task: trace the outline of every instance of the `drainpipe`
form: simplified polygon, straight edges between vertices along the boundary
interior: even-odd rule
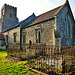
[[[55,24],[54,27],[55,25],[54,32],[54,44],[56,47],[56,43],[55,40],[56,42],[55,37],[55,31],[57,28],[57,26],[56,15],[54,16],[55,20]]]
[[[22,51],[22,29],[20,27],[20,48]]]

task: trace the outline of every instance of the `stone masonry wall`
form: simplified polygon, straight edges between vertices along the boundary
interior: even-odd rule
[[[42,23],[37,24],[33,26],[26,28],[22,30],[22,34],[24,31],[26,34],[26,44],[29,44],[30,39],[31,40],[33,45],[34,44],[36,43],[36,34],[35,30],[38,29],[40,32],[40,40],[41,44],[51,45],[55,45],[55,38],[54,33],[55,23],[55,19],[51,19],[53,20],[46,21]],[[23,36],[22,38],[22,45],[23,43]]]
[[[2,33],[6,36],[7,34],[8,36],[8,43],[10,47],[10,44],[20,44],[20,27],[15,27],[17,28],[14,28],[5,32]],[[13,33],[17,33],[16,38],[16,42],[14,42],[14,37]]]
[[[1,31],[1,18],[0,20],[0,33]]]
[[[1,11],[1,16],[2,26],[1,27],[2,31],[11,26],[18,23],[18,20],[16,12],[17,14],[17,8],[15,7],[10,6],[5,4],[3,7],[3,9]]]
[[[74,45],[75,46],[74,42],[73,44],[74,38],[74,21],[71,10],[68,3],[58,12],[58,13],[56,17],[57,30],[60,32],[61,40],[61,45],[64,46],[73,46]],[[70,35],[72,36],[69,37],[65,35],[67,35],[66,31],[68,27],[67,26],[66,17],[68,12],[69,14],[68,15],[70,20],[69,21],[70,25],[69,29],[70,27]],[[67,27],[67,28],[66,29],[66,27]],[[68,33],[69,33],[69,32],[68,31]]]

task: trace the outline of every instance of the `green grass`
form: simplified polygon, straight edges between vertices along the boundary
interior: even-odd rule
[[[24,64],[25,65],[29,62],[27,61],[21,63],[19,63],[15,64],[17,63],[12,63],[2,60],[1,59],[3,57],[7,56],[7,52],[5,51],[0,51],[0,71],[0,75],[34,75],[34,73],[27,71],[30,69],[28,68],[24,68]]]
[[[5,51],[0,51],[0,59],[5,56],[7,56],[7,52]]]

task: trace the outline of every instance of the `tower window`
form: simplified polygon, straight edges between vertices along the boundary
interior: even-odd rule
[[[10,13],[10,17],[12,17],[12,13]]]

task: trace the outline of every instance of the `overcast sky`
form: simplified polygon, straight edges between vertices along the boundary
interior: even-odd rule
[[[57,7],[65,3],[66,0],[1,0],[0,3],[0,10],[1,8],[4,4],[5,3],[11,5],[15,7],[17,7],[17,16],[19,20],[20,21],[26,18],[34,12],[36,16],[37,16],[52,9]],[[75,0],[69,0],[70,5],[72,10],[72,12],[74,16],[75,19]]]

